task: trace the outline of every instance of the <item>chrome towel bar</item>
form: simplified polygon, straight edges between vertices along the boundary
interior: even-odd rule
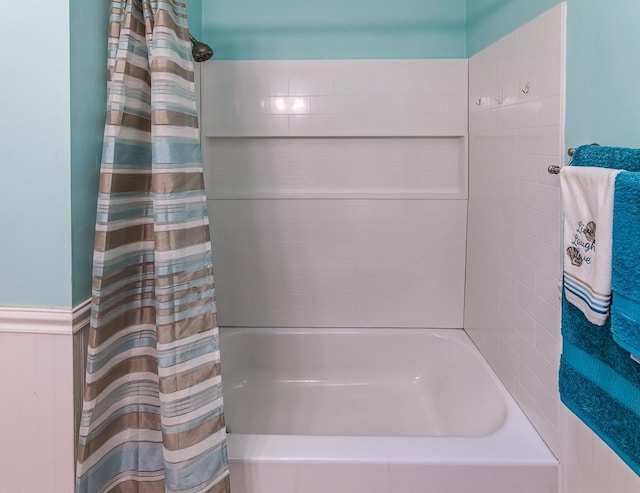
[[[561,167],[562,166],[553,165],[549,165],[547,171],[548,169],[548,173],[556,175],[560,173]],[[575,152],[575,148],[569,148],[567,152],[570,158],[569,161],[563,166],[571,166],[573,162],[573,156]],[[599,146],[599,144],[593,142],[592,146]]]

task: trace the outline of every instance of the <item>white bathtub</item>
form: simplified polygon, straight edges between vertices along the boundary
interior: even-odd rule
[[[279,329],[227,328],[220,331],[225,406],[233,493],[558,493],[558,463],[464,332],[460,330],[411,329]]]

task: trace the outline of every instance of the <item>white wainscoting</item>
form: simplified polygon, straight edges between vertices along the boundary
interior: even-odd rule
[[[297,61],[215,62],[202,67],[201,97],[205,172],[210,211],[219,316],[221,325],[332,327],[461,327],[463,311],[467,189],[467,60],[345,60],[341,61]]]
[[[85,332],[88,325],[90,304],[86,302],[73,310],[16,308],[0,307],[0,448],[2,459],[0,463],[0,492],[38,493],[42,491],[57,493],[69,493],[74,491],[75,441],[76,432],[74,398],[80,391],[74,388],[74,377],[77,358],[74,348],[74,334]]]

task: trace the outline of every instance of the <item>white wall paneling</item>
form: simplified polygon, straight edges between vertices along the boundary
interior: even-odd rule
[[[76,423],[79,389],[74,387],[74,376],[79,375],[80,361],[75,359],[74,334],[86,333],[90,306],[87,301],[73,310],[53,310],[3,307],[0,311],[0,376],[0,443],[5,445],[0,467],[0,492],[36,493],[44,490],[63,493],[74,491],[75,439]]]
[[[0,309],[0,373],[7,378],[0,379],[0,434],[0,443],[7,444],[0,459],[0,491],[17,491],[29,493],[43,490],[65,492],[74,490],[75,443],[76,423],[79,389],[74,386],[74,376],[78,374],[74,344],[74,334],[86,333],[89,321],[90,302],[86,302],[71,310],[4,307]]]
[[[70,492],[74,490],[74,421],[72,335],[1,332],[0,337],[0,372],[3,376],[0,383],[0,438],[4,453],[0,462],[0,492],[12,492],[36,493],[46,489],[53,492]]]
[[[18,307],[0,307],[0,332],[19,333],[25,333],[70,335],[89,323],[90,309],[90,299],[71,310],[67,309]]]
[[[351,60],[347,61],[217,62],[203,66],[201,94],[205,172],[210,211],[219,315],[221,325],[265,326],[358,327],[461,327],[463,310],[467,182],[467,60]]]

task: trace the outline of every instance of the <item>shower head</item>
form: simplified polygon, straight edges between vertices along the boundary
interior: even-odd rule
[[[214,54],[213,49],[208,45],[197,40],[191,35],[189,35],[190,39],[192,43],[192,52],[193,58],[195,62],[204,62],[210,59]]]

